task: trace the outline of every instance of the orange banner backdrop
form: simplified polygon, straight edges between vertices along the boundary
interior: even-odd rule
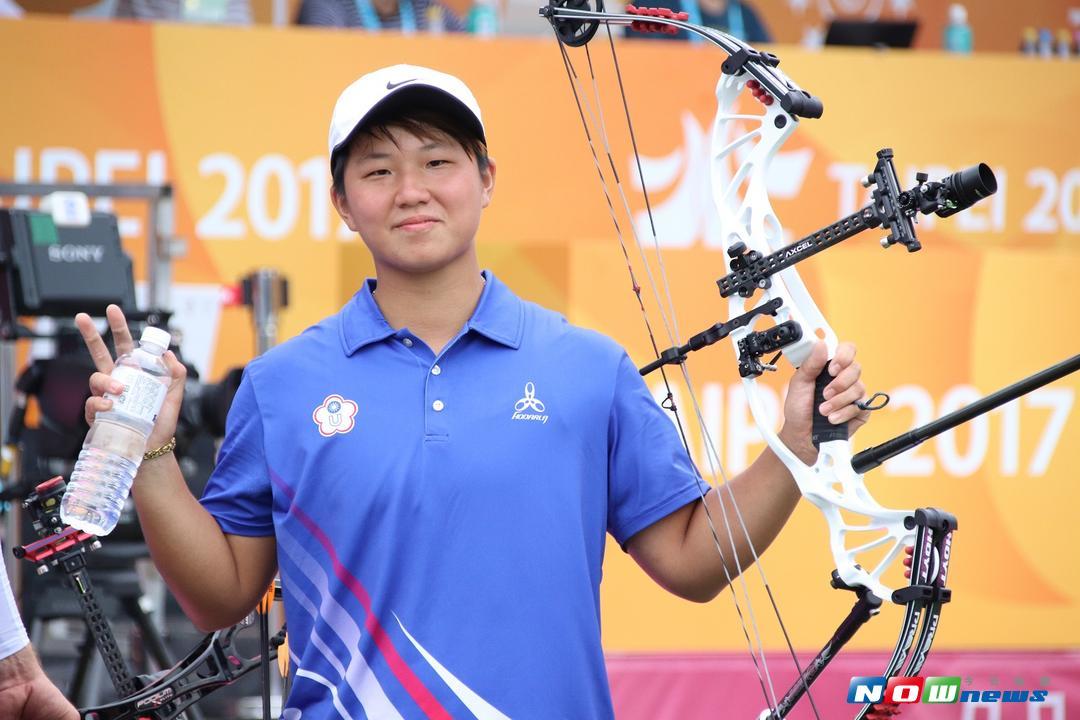
[[[498,170],[498,188],[478,238],[483,261],[524,295],[615,337],[642,363],[649,347],[556,45],[546,40],[422,39],[297,30],[239,30],[35,20],[0,23],[0,51],[7,107],[0,130],[0,177],[18,180],[170,181],[176,188],[178,234],[189,242],[175,265],[174,305],[193,360],[213,379],[252,355],[250,320],[244,310],[220,308],[220,290],[257,266],[274,266],[289,276],[293,300],[280,329],[285,338],[338,309],[372,268],[360,241],[344,232],[329,203],[325,137],[337,92],[361,73],[392,61],[429,64],[464,77],[481,101]],[[1071,66],[1006,57],[950,58],[935,54],[814,53],[778,47],[786,72],[825,102],[824,118],[803,122],[779,156],[769,184],[777,213],[794,239],[848,214],[866,200],[860,183],[880,147],[893,146],[903,183],[923,169],[935,177],[983,160],[992,166],[1000,183],[998,194],[965,214],[920,225],[921,253],[879,248],[871,231],[806,263],[802,274],[839,335],[857,341],[867,386],[894,399],[854,441],[859,448],[879,442],[1076,352],[1080,344],[1080,251],[1080,137],[1073,126],[1080,103],[1080,77]],[[1074,648],[1080,640],[1080,524],[1076,523],[1080,435],[1074,404],[1080,380],[1072,377],[921,447],[867,476],[873,493],[889,507],[941,506],[960,516],[951,580],[956,591],[937,644],[955,648]],[[682,333],[695,332],[727,317],[714,283],[726,271],[708,188],[708,141],[722,54],[711,48],[620,42],[620,63]],[[607,559],[603,601],[606,643],[609,650],[737,650],[745,644],[729,598],[696,607],[665,594],[612,545]],[[827,587],[831,565],[823,520],[809,504],[800,508],[765,559],[765,569],[796,647],[818,647],[846,611],[851,598]],[[729,473],[738,472],[763,446],[747,414],[730,348],[719,344],[691,365],[706,424]],[[613,155],[634,214],[644,210],[610,61],[594,53]],[[887,607],[855,643],[869,649],[892,644],[900,611]],[[129,250],[142,266],[143,208],[117,202]],[[782,642],[755,571],[749,591],[768,646]]]

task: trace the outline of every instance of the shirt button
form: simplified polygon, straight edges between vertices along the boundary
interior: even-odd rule
[[[407,337],[402,340],[403,344],[407,347],[412,347],[413,345],[413,341],[409,338]]]
[[[437,412],[439,412],[443,410],[445,406],[442,400],[435,400],[432,404],[432,408]]]
[[[438,366],[437,364],[432,367],[431,372],[432,374],[437,376],[441,374],[442,371],[439,365]]]

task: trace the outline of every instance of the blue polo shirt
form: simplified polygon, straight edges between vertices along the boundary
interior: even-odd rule
[[[382,317],[369,279],[341,311],[249,363],[229,414],[226,437],[202,502],[227,534],[276,537],[294,680],[282,717],[286,720],[341,718],[444,718],[587,719],[613,716],[601,645],[599,591],[606,532],[620,543],[699,496],[694,474],[676,432],[622,348],[598,333],[572,326],[560,315],[520,299],[488,272],[487,281],[474,315],[438,356],[406,328],[395,330]]]

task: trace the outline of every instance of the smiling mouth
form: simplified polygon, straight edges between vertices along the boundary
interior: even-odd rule
[[[394,228],[409,231],[415,231],[424,230],[435,225],[438,221],[432,218],[418,218],[414,219],[410,219],[395,226]]]

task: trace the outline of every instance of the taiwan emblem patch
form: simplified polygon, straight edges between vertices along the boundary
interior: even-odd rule
[[[326,397],[322,403],[313,411],[312,418],[316,424],[322,436],[329,437],[339,433],[346,433],[352,430],[355,425],[355,417],[358,411],[357,403],[351,400],[345,399],[339,394],[331,394]]]

